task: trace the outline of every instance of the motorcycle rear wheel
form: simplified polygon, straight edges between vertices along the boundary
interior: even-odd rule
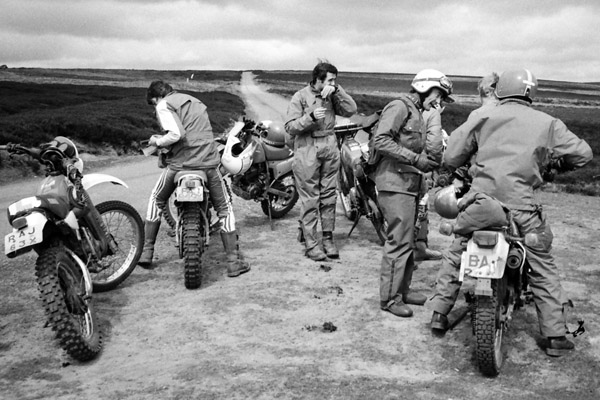
[[[184,284],[187,289],[196,289],[200,287],[202,282],[202,266],[203,244],[202,228],[204,225],[200,210],[200,204],[190,202],[181,204],[181,221],[180,225],[181,233],[180,237],[184,262]]]
[[[87,361],[93,359],[101,350],[100,336],[96,317],[91,298],[86,291],[83,273],[67,253],[63,244],[49,246],[41,251],[36,263],[36,276],[42,302],[48,321],[56,335],[62,348],[72,357],[80,361]]]
[[[502,302],[499,287],[501,280],[494,279],[491,284],[493,291],[493,296],[487,296],[477,295],[475,305],[475,325],[474,329],[476,338],[476,356],[479,369],[484,375],[493,377],[499,374],[504,359],[502,351],[502,342],[504,330],[500,320],[501,306]]]
[[[288,174],[277,179],[272,186],[273,188],[287,193],[288,197],[284,197],[272,194],[268,194],[269,198],[261,201],[261,208],[264,214],[268,216],[270,211],[271,218],[276,219],[281,218],[291,211],[298,200],[299,196],[295,183],[294,175]]]
[[[102,292],[114,289],[119,285],[133,272],[142,253],[144,240],[144,224],[138,212],[132,206],[125,202],[112,200],[100,203],[96,207],[102,217],[110,235],[111,235],[118,247],[118,253],[104,256],[98,263],[102,266],[109,266],[97,273],[90,272],[92,278],[93,286],[95,292]]]

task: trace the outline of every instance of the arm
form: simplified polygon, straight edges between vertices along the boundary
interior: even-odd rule
[[[160,101],[156,108],[158,120],[162,128],[167,133],[156,139],[156,145],[159,147],[166,147],[178,142],[185,133],[182,125],[177,115],[167,107],[166,101]]]
[[[427,114],[424,113],[426,127],[427,131],[426,138],[426,145],[425,150],[428,156],[436,162],[440,163],[442,159],[444,149],[442,129],[441,118],[439,111],[435,109],[431,109]]]
[[[311,115],[313,108],[304,108],[303,105],[301,91],[295,93],[288,107],[285,126],[286,130],[292,137],[315,128],[317,120]]]
[[[408,116],[408,110],[404,104],[400,101],[391,101],[384,109],[381,115],[377,129],[373,137],[373,146],[376,151],[382,155],[388,157],[395,159],[405,164],[414,164],[417,154],[394,141],[394,133],[397,133],[404,125]]]
[[[582,167],[592,160],[593,154],[589,145],[570,131],[562,121],[555,119],[551,126],[554,140],[553,153],[553,157],[560,158],[562,156],[568,167],[574,168],[578,168]]]
[[[448,140],[448,145],[443,156],[443,165],[451,171],[453,171],[470,161],[471,156],[476,153],[478,148],[476,138],[474,132],[472,121],[469,118],[467,121],[452,132]]]
[[[335,114],[345,117],[349,117],[353,115],[357,112],[357,106],[355,102],[350,95],[349,96],[339,84],[337,90],[333,93],[332,97],[332,101],[334,108]]]

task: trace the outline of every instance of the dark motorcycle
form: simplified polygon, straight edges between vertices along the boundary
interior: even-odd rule
[[[46,176],[35,196],[25,198],[11,204],[8,209],[8,220],[14,230],[5,236],[5,255],[12,258],[34,250],[38,255],[35,268],[38,286],[48,321],[65,351],[76,360],[85,361],[94,358],[101,350],[100,336],[92,300],[93,290],[101,291],[112,289],[122,282],[134,269],[141,254],[144,234],[141,217],[133,207],[124,202],[112,200],[101,203],[96,206],[98,213],[93,213],[90,207],[94,207],[86,190],[104,181],[127,186],[121,179],[102,174],[82,175],[83,163],[71,153],[77,154],[74,144],[66,138],[61,138],[62,142],[54,141],[38,149],[31,149],[16,144],[0,145],[0,150],[5,150],[12,154],[26,154],[46,166]],[[70,155],[65,154],[68,147],[65,143],[71,144]]]
[[[349,236],[358,224],[359,220],[363,216],[370,220],[377,234],[381,244],[384,244],[386,239],[387,223],[384,218],[378,202],[378,194],[373,175],[373,166],[368,165],[369,153],[368,143],[374,126],[379,119],[379,113],[368,116],[357,114],[349,118],[338,121],[335,127],[335,133],[337,138],[341,161],[338,176],[338,192],[345,216],[354,223],[348,235]]]
[[[285,144],[285,134],[282,124],[270,121],[263,121],[257,124],[249,119],[236,123],[225,138],[221,139],[220,143],[224,145],[221,162],[223,167],[231,176],[231,186],[233,193],[245,200],[253,200],[260,203],[263,213],[274,219],[282,218],[293,208],[299,198],[292,169],[293,151]]]

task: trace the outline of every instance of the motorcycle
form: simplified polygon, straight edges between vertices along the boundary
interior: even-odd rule
[[[271,121],[263,121],[257,124],[251,120],[245,118],[243,122],[236,122],[226,137],[218,140],[224,146],[221,160],[223,168],[231,175],[231,186],[233,193],[245,200],[253,200],[260,203],[263,213],[273,219],[279,219],[289,213],[297,202],[299,197],[292,169],[293,152],[286,144],[283,128]],[[275,137],[274,133],[276,124],[279,136]]]
[[[370,220],[382,245],[384,244],[386,239],[387,223],[384,218],[378,202],[378,194],[374,179],[372,166],[367,163],[369,156],[368,142],[374,126],[379,119],[379,114],[375,113],[369,116],[357,114],[347,119],[339,120],[334,128],[340,151],[340,168],[338,174],[338,192],[345,215],[348,219],[354,222],[348,234],[349,237],[363,215]]]
[[[211,224],[210,199],[207,184],[208,179],[205,170],[183,170],[177,172],[174,178],[176,187],[167,207],[163,211],[163,215],[169,225],[175,232],[175,236],[180,258],[184,258],[184,284],[187,289],[196,289],[200,287],[202,282],[202,256],[208,247]],[[154,146],[149,146],[142,150],[145,156],[155,155],[159,150]],[[143,141],[141,145],[147,145],[148,141]]]
[[[486,376],[498,376],[504,360],[502,348],[504,334],[508,331],[514,312],[532,301],[532,294],[528,289],[528,277],[527,247],[538,245],[540,239],[536,233],[521,234],[510,210],[499,203],[506,216],[505,223],[498,223],[499,219],[488,228],[473,231],[467,243],[466,249],[462,254],[458,281],[463,282],[467,275],[475,280],[475,286],[466,296],[471,318],[472,329],[476,339],[476,358],[479,370]],[[545,181],[551,181],[557,173],[557,161],[552,161],[543,175]],[[441,234],[449,236],[455,232],[455,225],[444,221],[439,228]],[[578,329],[572,333],[574,337],[585,331],[582,320],[580,320]],[[489,217],[500,213],[487,208]],[[457,191],[452,185],[441,190]]]
[[[127,187],[120,179],[104,174],[82,175],[83,163],[76,157],[66,155],[64,145],[60,145],[56,140],[40,148],[27,148],[17,144],[7,144],[0,147],[11,155],[26,154],[46,166],[46,177],[42,182],[35,196],[25,198],[11,204],[8,208],[8,219],[13,229],[4,239],[6,257],[13,258],[34,250],[38,255],[35,268],[38,287],[49,324],[55,332],[62,348],[75,359],[85,361],[94,358],[101,350],[100,336],[92,298],[93,291],[103,291],[113,289],[131,274],[141,254],[144,234],[141,217],[133,207],[126,203],[114,200],[103,202],[96,206],[97,213],[92,212],[93,205],[86,190],[101,183],[109,182]],[[77,155],[76,147],[67,138],[61,138],[70,143]]]

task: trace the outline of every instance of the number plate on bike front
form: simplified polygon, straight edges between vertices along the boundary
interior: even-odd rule
[[[176,200],[179,202],[199,202],[203,201],[204,195],[202,186],[192,187],[191,188],[179,186],[176,190],[175,195],[176,193]]]
[[[5,243],[5,254],[8,255],[12,253],[22,249],[43,242],[43,227],[35,226],[30,226],[6,235],[4,245]]]

